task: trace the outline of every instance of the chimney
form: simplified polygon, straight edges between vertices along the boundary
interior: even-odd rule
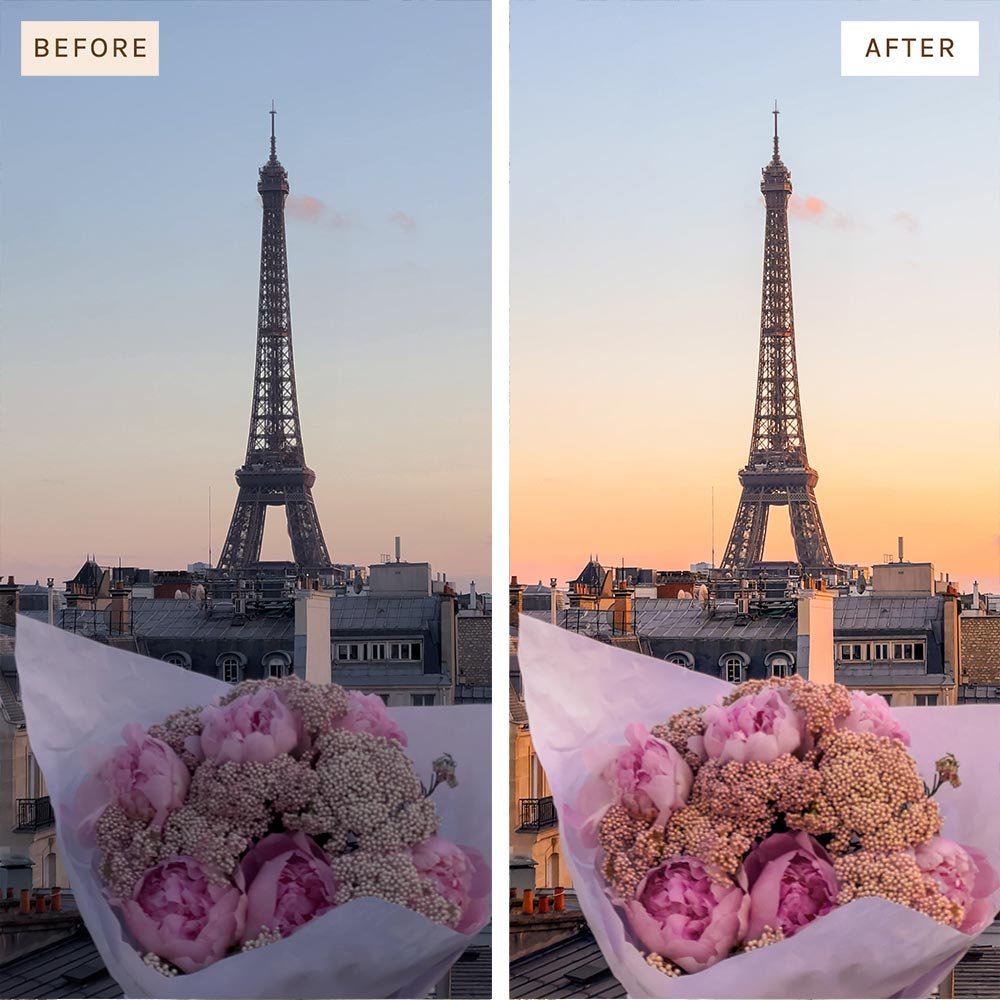
[[[330,606],[331,590],[304,589],[298,592],[295,599],[293,653],[294,674],[312,683],[330,684],[332,679],[331,622]]]
[[[110,628],[111,634],[126,634],[131,632],[130,619],[130,589],[118,582],[112,588],[110,592],[111,599],[110,608]]]
[[[898,560],[900,563],[904,562],[904,540],[903,536],[898,536]]]
[[[518,627],[520,614],[523,610],[523,596],[524,586],[519,584],[516,576],[512,576],[509,588],[509,601],[510,605],[509,616],[509,625],[514,628]]]
[[[395,536],[395,559],[396,563],[400,563],[400,536]]]
[[[631,634],[633,630],[632,613],[633,607],[632,603],[633,591],[627,585],[623,584],[613,589],[614,600],[612,625],[614,634]]]
[[[475,582],[474,580],[470,582],[469,595],[469,607],[471,611],[477,610],[477,596],[476,591]]]
[[[19,586],[15,584],[13,576],[8,576],[6,583],[0,585],[0,623],[14,628],[16,624],[16,616],[19,610]]]
[[[550,580],[550,606],[551,624],[556,625],[557,621],[557,578],[553,577]]]
[[[798,602],[796,661],[797,673],[805,679],[816,683],[831,684],[835,681],[833,624],[834,590],[802,587],[799,591]]]

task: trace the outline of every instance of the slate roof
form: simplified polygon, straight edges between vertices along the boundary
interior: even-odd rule
[[[668,598],[636,598],[633,603],[636,633],[646,638],[731,638],[776,640],[793,639],[797,636],[797,617],[794,611],[783,616],[753,618],[746,625],[730,612],[711,612],[697,600]],[[894,631],[902,634],[928,632],[941,620],[943,597],[839,597],[834,600],[834,629],[837,634],[885,632]],[[557,612],[557,625],[589,635],[611,634],[612,610],[599,611],[577,608],[567,608]],[[550,621],[550,612],[525,610],[523,614],[539,620]]]
[[[587,929],[572,937],[518,959],[510,963],[510,997],[557,998],[568,997],[591,998],[601,997],[622,998],[626,996],[626,990],[611,973],[591,932]]]
[[[86,929],[81,927],[74,935],[0,965],[0,996],[15,998],[119,998],[124,996],[121,988],[108,972]]]
[[[954,997],[959,998],[994,998],[1000,996],[1000,949],[991,947],[984,948],[971,948],[955,968],[955,984]]]
[[[520,726],[527,726],[529,722],[527,713],[523,701],[515,689],[513,684],[509,683],[509,711],[511,723]]]
[[[491,657],[492,618],[484,616],[460,616],[456,618],[457,637],[458,674],[464,684],[489,686],[492,680]]]
[[[449,970],[447,995],[458,1000],[483,1000],[492,996],[492,954],[490,945],[476,947],[468,947]]]
[[[276,645],[285,640],[290,643],[294,635],[294,620],[292,614],[268,613],[246,620],[234,620],[230,604],[228,613],[219,607],[210,618],[198,601],[167,598],[131,598],[130,607],[131,628],[136,635],[152,638],[187,637],[203,639],[222,638],[268,640]],[[440,602],[436,597],[414,598],[364,596],[331,599],[331,628],[333,632],[370,631],[419,632],[436,622],[440,614]],[[56,626],[90,635],[108,635],[111,611],[68,607],[55,611]],[[47,611],[24,611],[25,616],[43,622],[48,620]]]

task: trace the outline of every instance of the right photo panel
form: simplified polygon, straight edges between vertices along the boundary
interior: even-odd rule
[[[513,997],[891,998],[1000,996],[1000,497],[1000,8],[990,3],[846,3],[592,4],[552,2],[511,6],[510,615],[510,990]]]

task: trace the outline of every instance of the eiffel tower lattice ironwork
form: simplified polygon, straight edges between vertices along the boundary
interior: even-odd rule
[[[788,506],[797,561],[807,570],[825,570],[835,566],[815,495],[818,474],[808,463],[801,411],[795,347],[787,205],[792,191],[791,174],[779,157],[777,111],[775,105],[773,158],[762,171],[761,189],[766,206],[761,322],[756,404],[748,464],[739,474],[742,493],[731,534],[720,569],[731,572],[743,570],[763,560],[768,517],[772,506]]]
[[[246,460],[236,474],[239,491],[227,537],[216,569],[223,573],[247,572],[259,564],[267,506],[284,506],[294,562],[301,570],[315,574],[330,572],[332,565],[311,491],[316,475],[305,463],[297,401],[292,346],[284,206],[289,190],[287,173],[277,158],[274,122],[275,111],[272,105],[270,158],[260,170],[258,186],[263,210],[255,379]]]

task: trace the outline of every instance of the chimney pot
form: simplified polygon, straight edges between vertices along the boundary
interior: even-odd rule
[[[563,912],[565,909],[565,889],[561,886],[556,886],[554,889],[554,912]]]
[[[538,911],[541,915],[549,912],[549,896],[541,896],[539,899],[539,906]]]
[[[28,889],[22,889],[20,895],[19,908],[19,912],[23,914],[31,913],[31,891]]]
[[[522,913],[526,914],[530,914],[534,913],[534,909],[533,890],[525,888],[522,903]]]

